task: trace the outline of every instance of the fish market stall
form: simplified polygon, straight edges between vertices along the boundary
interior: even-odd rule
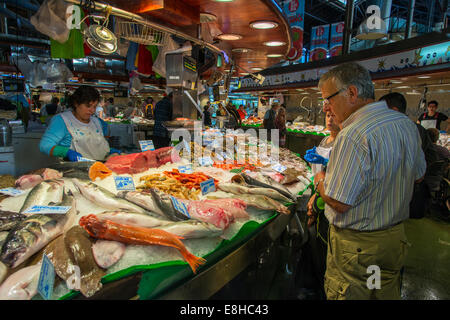
[[[257,258],[255,252],[264,252],[266,244],[278,237],[292,220],[296,221],[295,209],[305,199],[300,197],[310,185],[310,173],[305,162],[287,149],[280,149],[278,163],[266,162],[270,157],[261,157],[261,163],[253,164],[248,157],[241,163],[237,158],[225,164],[218,152],[206,153],[209,147],[193,143],[172,147],[113,157],[104,163],[96,162],[62,163],[21,176],[16,181],[7,180],[10,192],[0,203],[0,238],[1,242],[0,267],[0,299],[43,299],[36,289],[42,266],[51,262],[55,270],[54,287],[48,299],[102,299],[106,298],[125,299],[133,298],[148,299],[202,299],[211,296]],[[239,146],[250,152],[252,142]],[[195,152],[203,151],[204,157],[195,157]],[[271,152],[273,146],[263,146]]]
[[[306,150],[310,149],[315,146],[318,146],[323,138],[329,135],[331,133],[323,126],[317,125],[313,126],[306,123],[301,123],[296,122],[287,125],[286,143],[286,147],[290,150],[303,156],[306,154]]]

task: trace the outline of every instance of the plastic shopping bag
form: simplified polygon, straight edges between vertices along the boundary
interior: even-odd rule
[[[70,30],[67,26],[66,19],[66,12],[67,8],[70,4],[65,2],[64,0],[45,0],[36,13],[30,19],[31,24],[40,32],[61,43],[68,41]]]

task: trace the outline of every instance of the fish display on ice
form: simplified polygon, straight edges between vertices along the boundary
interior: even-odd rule
[[[105,240],[113,240],[128,244],[145,245],[158,245],[167,246],[175,248],[181,253],[185,260],[190,266],[194,273],[196,273],[197,268],[201,265],[205,263],[205,258],[197,257],[188,251],[188,250],[181,241],[181,237],[176,236],[166,231],[155,229],[138,227],[120,224],[107,220],[101,220],[96,216],[91,214],[80,219],[79,223],[92,237]]]
[[[75,226],[66,232],[64,236],[64,243],[69,253],[69,255],[74,265],[79,267],[81,276],[80,283],[80,292],[86,297],[91,297],[102,288],[101,278],[106,274],[105,271],[100,268],[95,261],[92,249],[93,242],[86,231],[81,226]]]
[[[83,182],[75,178],[72,180],[74,184],[79,190],[82,195],[87,199],[105,208],[112,210],[130,211],[131,212],[146,213],[146,210],[124,199],[118,197],[114,194],[106,189],[99,186],[94,183],[89,181]]]
[[[149,228],[162,226],[173,222],[174,221],[167,220],[160,216],[149,214],[134,213],[121,211],[107,211],[95,214],[101,219],[105,220],[109,220],[117,223],[129,225]]]
[[[15,183],[16,188],[23,190],[31,188],[46,180],[58,179],[62,178],[63,174],[56,170],[48,168],[44,168],[36,171],[31,174],[23,175],[16,180]]]
[[[64,181],[60,179],[52,180],[44,181],[37,185],[33,187],[27,196],[19,212],[22,213],[32,206],[35,205],[45,206],[46,205],[57,205],[61,203],[63,198],[64,190]]]
[[[93,255],[97,265],[104,269],[106,269],[110,267],[116,263],[121,259],[124,254],[126,249],[126,245],[120,242],[116,241],[103,240],[99,239],[93,244],[92,249]]]
[[[26,216],[20,213],[5,211],[1,211],[0,209],[0,232],[3,231],[7,231],[11,229],[21,221],[25,219],[27,217]]]
[[[169,232],[177,236],[183,237],[185,239],[193,239],[209,237],[217,237],[224,233],[222,229],[217,227],[212,224],[201,221],[191,219],[189,220],[174,222],[164,225],[158,227],[158,229]]]
[[[120,191],[117,193],[117,197],[122,198],[131,202],[149,211],[157,214],[162,217],[166,216],[164,212],[160,208],[157,204],[153,197],[151,193],[147,192],[131,191]]]
[[[246,173],[242,173],[237,176],[241,176],[247,184],[255,186],[273,189],[277,191],[288,198],[292,200],[296,200],[296,196],[292,195],[288,189],[284,186],[271,178],[262,174],[258,172],[250,172]],[[235,177],[231,180],[235,179],[236,175]]]
[[[9,232],[10,231],[1,231],[0,234],[0,250],[2,246],[5,241],[7,236]]]
[[[41,249],[51,241],[62,233],[67,219],[65,215],[57,214],[51,214],[47,215],[41,214],[33,214],[20,222],[9,232],[1,249],[0,260],[9,267],[15,268]]]
[[[248,185],[244,182],[245,183],[222,183],[218,184],[218,188],[223,191],[235,194],[250,194],[263,195],[271,198],[275,200],[278,200],[286,202],[290,202],[292,200],[274,189],[270,189],[261,187],[257,187]]]
[[[10,275],[0,286],[0,300],[29,300],[37,294],[37,289],[41,265],[40,263],[34,265],[23,268]]]
[[[286,214],[290,213],[289,209],[285,206],[277,201],[263,195],[251,194],[237,194],[232,196],[242,200],[249,206],[255,207],[264,210],[269,210],[273,211],[274,210],[280,213]],[[208,199],[222,199],[223,197],[219,195],[207,195]],[[227,197],[229,196],[224,196]]]
[[[227,228],[234,220],[234,216],[230,212],[225,210],[225,209],[205,200],[193,200],[189,201],[185,201],[189,215],[194,219],[213,224],[215,226],[223,230]]]

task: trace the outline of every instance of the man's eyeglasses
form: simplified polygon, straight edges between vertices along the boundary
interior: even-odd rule
[[[329,96],[323,99],[323,105],[326,105],[330,103],[330,99],[336,96],[343,91],[347,89],[345,88],[341,88],[341,89]]]

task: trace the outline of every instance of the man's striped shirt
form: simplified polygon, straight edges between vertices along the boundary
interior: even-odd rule
[[[336,139],[330,157],[324,182],[326,195],[343,203],[350,205],[351,209],[342,214],[334,210],[326,204],[325,214],[330,223],[338,227],[363,231],[367,231],[385,229],[409,218],[409,205],[413,191],[414,181],[419,179],[425,174],[426,164],[418,131],[415,124],[405,115],[387,108],[385,101],[370,103],[353,113],[342,123],[343,127]]]

